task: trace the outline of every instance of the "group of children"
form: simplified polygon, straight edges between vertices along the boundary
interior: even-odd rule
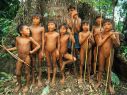
[[[20,36],[16,37],[16,47],[8,49],[9,51],[17,49],[18,53],[18,57],[24,61],[24,63],[20,61],[20,60],[17,61],[16,68],[16,73],[18,85],[15,90],[17,92],[22,87],[21,82],[21,71],[23,64],[25,65],[26,82],[26,86],[23,88],[23,92],[27,92],[29,89],[30,82],[32,82],[32,84],[35,84],[37,80],[38,87],[42,87],[42,80],[41,82],[42,76],[42,60],[45,56],[46,57],[47,69],[48,74],[47,74],[49,83],[51,81],[51,85],[55,84],[57,68],[57,62],[59,63],[62,77],[61,82],[63,85],[65,81],[65,77],[64,72],[66,64],[72,63],[76,61],[78,59],[77,55],[80,55],[80,64],[79,69],[80,69],[78,82],[83,84],[83,66],[86,65],[88,82],[89,80],[90,82],[91,67],[93,67],[95,76],[96,74],[96,64],[98,61],[97,76],[97,86],[98,88],[101,84],[102,74],[104,70],[104,66],[107,73],[109,70],[109,78],[108,83],[110,92],[113,93],[113,89],[111,86],[111,69],[113,61],[112,62],[111,56],[113,55],[112,51],[113,51],[114,46],[119,46],[120,44],[119,37],[119,33],[113,31],[113,24],[111,20],[106,18],[103,22],[103,18],[99,15],[96,19],[96,24],[91,28],[93,28],[91,32],[90,31],[90,26],[89,21],[81,21],[75,8],[76,7],[71,7],[67,10],[69,11],[69,16],[66,20],[66,25],[65,23],[59,26],[59,32],[57,32],[57,27],[54,21],[49,21],[47,25],[48,29],[49,30],[45,32],[45,28],[41,26],[40,21],[41,18],[39,14],[32,15],[32,19],[33,23],[29,28],[27,25],[19,25],[18,27],[18,31],[20,35]],[[36,59],[38,59],[39,60],[38,65],[38,70],[37,79],[36,79],[35,75],[35,71]],[[52,80],[50,78],[51,76],[51,70],[53,66],[53,76]],[[94,59],[94,64],[91,64],[91,60]],[[72,52],[68,52],[71,48]],[[32,77],[32,81],[30,81],[31,75]],[[92,59],[92,52],[94,56]],[[32,72],[29,71],[32,70]]]

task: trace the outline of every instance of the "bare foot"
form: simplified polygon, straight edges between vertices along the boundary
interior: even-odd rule
[[[55,80],[53,78],[51,84],[52,87],[55,86]]]
[[[38,82],[38,87],[42,87],[42,83],[39,79]]]
[[[22,91],[24,93],[28,92],[29,88],[28,86],[25,86]]]
[[[78,84],[82,84],[83,83],[83,79],[81,78],[78,79]]]
[[[115,95],[115,91],[113,87],[109,86],[109,91],[111,95]]]
[[[59,81],[61,82],[59,83],[64,84],[65,80],[64,78]]]
[[[14,89],[14,93],[15,91],[16,93],[20,90],[22,86],[20,85],[19,85]]]
[[[99,82],[95,85],[95,89],[97,89],[101,86],[101,82]]]
[[[93,80],[91,79],[87,80],[90,82],[88,83],[93,83]]]

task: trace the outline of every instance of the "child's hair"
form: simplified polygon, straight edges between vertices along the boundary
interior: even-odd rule
[[[64,23],[60,25],[59,28],[60,29],[63,25],[66,29],[67,31],[68,27],[66,23]]]
[[[109,23],[113,24],[113,20],[109,19],[105,19],[103,23],[103,25],[108,22],[111,22]]]
[[[104,19],[104,17],[100,15],[97,15],[95,18],[96,21],[99,17],[100,18]]]
[[[17,31],[20,35],[22,33],[20,33],[25,25],[26,24],[21,24],[17,26]]]
[[[32,20],[33,18],[33,17],[37,16],[38,17],[41,19],[42,18],[41,14],[37,13],[34,13],[32,16]]]
[[[94,20],[94,25],[96,26],[97,25],[96,21],[99,17],[100,18],[104,19],[104,16],[98,15],[97,15]]]
[[[55,29],[56,27],[55,32],[57,29],[57,25],[54,20],[49,20],[47,24],[48,25],[50,23],[54,23],[55,25]]]
[[[79,30],[83,31],[82,25],[83,26],[84,24],[88,24],[89,26],[89,21],[87,20],[83,20],[81,24],[81,29]]]
[[[75,6],[70,5],[67,10],[68,10],[68,13],[70,9],[76,9]]]

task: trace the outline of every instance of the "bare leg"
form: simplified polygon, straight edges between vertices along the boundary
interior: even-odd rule
[[[21,89],[22,85],[21,84],[21,71],[22,65],[23,63],[19,61],[16,63],[16,73],[18,85],[15,89],[14,91],[17,92]]]
[[[94,50],[94,61],[93,66],[94,72],[94,76],[96,76],[96,70],[97,58],[97,47],[95,47]]]
[[[98,84],[96,86],[97,89],[101,84],[102,74],[104,70],[104,65],[105,61],[104,63],[105,59],[104,56],[101,52],[99,55],[99,66],[98,79]]]
[[[32,84],[35,85],[35,69],[36,59],[36,55],[34,55],[36,54],[32,55]]]
[[[62,65],[62,68],[60,69],[64,70],[66,64],[69,64],[77,60],[76,59],[75,57],[74,57],[70,54],[66,53],[65,55],[64,53],[64,58],[68,60],[66,61],[64,61]]]
[[[111,95],[114,95],[115,93],[115,91],[111,84],[111,71],[113,62],[111,58],[108,57],[106,61],[106,69],[105,67],[107,74],[108,72],[108,68],[109,70],[108,83],[108,87]],[[110,63],[109,61],[110,59]]]
[[[84,59],[84,53],[85,55],[84,50],[83,48],[80,48],[80,73],[79,82],[82,83],[83,79],[82,81],[83,71]]]
[[[30,67],[26,65],[25,66],[25,72],[26,80],[26,84],[23,90],[24,93],[28,92],[30,83]],[[28,55],[25,61],[29,66],[30,64],[30,57]]]
[[[56,60],[56,54],[55,50],[52,54],[53,67],[53,76],[52,81],[52,85],[55,85],[56,75],[56,67],[57,69]]]
[[[39,57],[38,55],[39,59],[39,65],[38,69],[39,67],[38,79],[38,87],[41,87],[42,85],[42,80],[41,82],[42,74],[42,56],[40,51],[39,53]]]
[[[60,79],[61,84],[64,84],[65,77],[64,74],[64,69],[62,70],[63,61],[62,56],[62,54],[60,54],[59,60],[61,73],[62,77],[61,81]]]
[[[89,50],[88,58],[87,67],[88,76],[88,80],[90,83],[90,78],[91,66],[91,50]]]
[[[48,51],[45,52],[46,56],[47,66],[48,76],[48,80],[50,83],[50,74],[51,66],[50,61],[51,63],[50,59],[50,55]]]

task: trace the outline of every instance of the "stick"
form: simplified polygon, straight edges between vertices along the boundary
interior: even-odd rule
[[[76,75],[77,77],[76,68],[75,61],[74,60],[74,56],[73,58],[73,62],[74,68],[74,72]],[[72,57],[74,54],[74,44],[72,42],[72,48],[71,46],[72,52],[71,50]]]
[[[112,50],[110,51],[109,62],[108,69],[107,73],[106,84],[104,95],[106,95],[107,87],[109,79],[109,75],[111,66],[111,60]]]
[[[74,50],[75,52],[75,50],[73,42],[71,45],[72,45],[71,48],[71,53],[74,57],[75,53]],[[74,59],[73,59],[74,71],[74,72],[76,75],[77,77],[76,67]],[[75,19],[72,26],[72,31],[74,34],[74,30],[75,26],[74,28],[75,24],[74,26],[75,22]],[[74,35],[73,36],[74,38]]]
[[[94,64],[94,75],[96,75],[96,68],[97,64],[98,52],[98,45],[96,48],[96,58]],[[102,23],[100,23],[100,31],[102,27]],[[102,17],[102,9],[101,11],[101,19]]]
[[[87,60],[88,56],[87,58],[88,52],[88,40],[87,38],[86,48],[86,52],[85,56],[86,54],[85,58],[86,56],[85,60],[85,64],[84,75],[84,81],[85,83],[86,72]]]
[[[7,49],[5,46],[1,45],[0,46],[0,47],[4,48],[11,56],[17,60],[21,61],[22,62],[26,65],[30,67],[31,66],[24,61],[12,53],[8,50]]]

